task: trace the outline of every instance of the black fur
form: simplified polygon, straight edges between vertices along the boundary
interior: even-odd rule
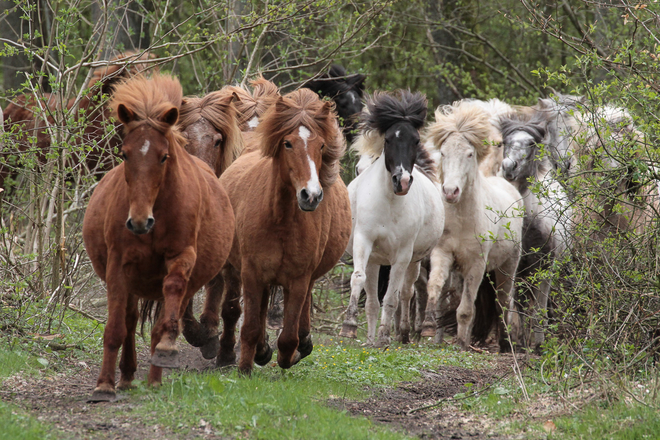
[[[383,136],[393,125],[403,122],[409,122],[415,130],[419,130],[423,127],[427,113],[427,100],[425,96],[419,92],[413,93],[406,90],[400,90],[397,96],[386,93],[378,93],[374,94],[373,98],[366,103],[369,111],[364,121],[367,128],[378,131]]]
[[[547,134],[547,114],[542,112],[536,112],[531,118],[516,114],[504,116],[505,117],[500,118],[500,128],[503,140],[505,143],[513,133],[520,131],[527,133],[533,138],[535,143],[541,143]]]

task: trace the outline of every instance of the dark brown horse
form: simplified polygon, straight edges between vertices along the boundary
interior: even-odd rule
[[[178,81],[168,76],[156,76],[151,79],[138,77],[118,85],[111,105],[119,121],[123,122],[125,135],[121,151],[124,162],[109,172],[100,182],[90,200],[83,224],[83,239],[95,271],[107,285],[108,319],[104,334],[104,355],[100,374],[91,401],[113,400],[115,396],[115,368],[119,347],[124,346],[120,363],[120,389],[130,387],[136,370],[135,332],[138,319],[138,299],[162,302],[160,313],[152,331],[151,346],[152,359],[148,379],[149,384],[161,383],[162,367],[176,367],[176,339],[180,330],[180,319],[191,297],[221,269],[229,253],[234,229],[234,217],[229,199],[211,169],[200,160],[188,154],[183,147],[184,140],[176,126],[183,92]]]
[[[240,372],[250,373],[254,360],[262,366],[270,360],[272,352],[265,338],[265,321],[271,285],[282,285],[284,294],[284,328],[278,339],[278,363],[283,368],[289,368],[313,350],[310,332],[310,312],[312,289],[315,281],[334,266],[345,250],[351,230],[350,204],[346,187],[338,176],[340,159],[345,149],[345,144],[330,103],[321,101],[315,93],[303,88],[277,99],[262,118],[254,139],[255,145],[246,147],[247,151],[222,174],[220,181],[227,188],[237,220],[233,246],[227,265],[213,283],[226,283],[226,293],[222,308],[223,330],[220,340],[221,350],[217,360],[218,366],[234,363],[235,327],[241,311],[238,301],[242,286],[245,314],[241,334]]]
[[[150,54],[146,53],[140,56],[131,52],[116,56],[109,64],[95,69],[87,86],[88,91],[79,101],[73,98],[67,102],[65,111],[70,113],[73,125],[67,129],[74,132],[73,138],[68,141],[69,144],[89,147],[89,151],[81,156],[77,151],[68,165],[72,166],[84,166],[99,178],[115,165],[114,148],[121,146],[121,137],[108,130],[110,112],[104,97],[111,94],[116,84],[129,77],[144,71],[150,64],[144,63],[126,65],[126,59],[133,57],[132,62],[149,60]],[[3,110],[4,130],[8,133],[11,146],[0,153],[4,161],[0,162],[0,187],[4,187],[4,182],[8,176],[14,176],[22,166],[19,156],[32,150],[36,152],[38,162],[44,165],[51,146],[51,136],[48,130],[62,130],[63,126],[57,128],[53,114],[63,107],[54,95],[44,94],[40,98],[33,95],[19,95]]]

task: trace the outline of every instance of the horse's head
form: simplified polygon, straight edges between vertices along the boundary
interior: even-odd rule
[[[262,137],[262,152],[265,156],[272,157],[279,166],[280,177],[285,184],[291,186],[295,191],[298,205],[302,211],[314,211],[323,199],[323,186],[332,184],[336,180],[338,172],[338,161],[345,148],[332,109],[333,105],[329,102],[322,102],[317,95],[306,89],[301,89],[279,98],[264,116],[262,121],[257,128],[257,133]]]
[[[180,84],[173,78],[166,76],[156,76],[151,79],[140,77],[119,85],[115,94],[112,107],[115,109],[117,117],[126,128],[121,153],[123,159],[124,175],[128,188],[129,211],[126,226],[131,232],[139,235],[149,232],[154,225],[153,208],[171,162],[175,162],[180,136],[174,127],[178,119],[182,93]]]
[[[201,159],[211,167],[218,177],[233,161],[243,148],[242,136],[238,124],[236,112],[232,104],[232,100],[238,97],[234,94],[225,95],[218,92],[214,92],[202,98],[186,98],[182,104],[179,125],[182,131],[182,135],[187,139],[186,150],[191,154]]]
[[[385,93],[375,93],[367,104],[369,110],[365,115],[365,128],[382,136],[385,167],[390,174],[393,192],[397,195],[407,195],[413,182],[413,170],[421,155],[428,156],[421,144],[419,131],[423,126],[427,111],[427,102],[425,97],[418,93],[414,94],[408,91],[399,91],[398,96]]]
[[[544,113],[535,113],[531,118],[521,115],[515,115],[505,116],[499,120],[503,138],[504,158],[501,169],[504,177],[509,181],[524,184],[529,177],[536,175],[539,163],[539,146],[543,141],[547,132],[547,120]]]
[[[480,172],[479,165],[487,156],[491,150],[487,140],[491,129],[488,113],[477,107],[463,103],[453,106],[448,106],[443,109],[437,109],[435,115],[436,121],[428,127],[427,132],[428,139],[440,153],[439,175],[445,200],[449,203],[458,203],[465,189],[471,187]]]

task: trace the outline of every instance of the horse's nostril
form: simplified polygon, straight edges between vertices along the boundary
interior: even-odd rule
[[[301,197],[303,200],[307,200],[309,199],[309,195],[308,191],[304,188],[301,191]]]
[[[398,182],[398,177],[396,176],[392,176],[392,182],[395,184],[399,183]]]
[[[147,230],[151,229],[153,226],[155,222],[155,219],[153,217],[149,217],[147,220],[146,226]]]
[[[133,224],[131,218],[129,218],[126,222],[126,227],[131,231],[133,231]]]

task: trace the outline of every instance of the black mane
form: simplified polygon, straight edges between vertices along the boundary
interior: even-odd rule
[[[308,88],[316,92],[325,97],[333,98],[341,94],[352,90],[357,93],[361,99],[364,93],[364,81],[367,75],[359,74],[348,75],[345,68],[340,65],[333,64],[327,73],[321,75],[318,79],[310,81],[302,87]]]
[[[502,137],[505,141],[509,137],[514,133],[520,131],[527,133],[532,137],[535,143],[541,143],[547,134],[547,115],[542,112],[535,112],[531,118],[523,115],[514,114],[501,117],[499,123]]]
[[[398,92],[398,97],[387,93],[379,92],[375,93],[371,99],[366,103],[369,111],[364,122],[366,127],[369,129],[378,131],[382,136],[391,127],[396,123],[407,122],[411,124],[416,130],[420,130],[424,124],[427,112],[427,100],[425,96],[419,92],[413,93],[407,90],[402,90]]]

